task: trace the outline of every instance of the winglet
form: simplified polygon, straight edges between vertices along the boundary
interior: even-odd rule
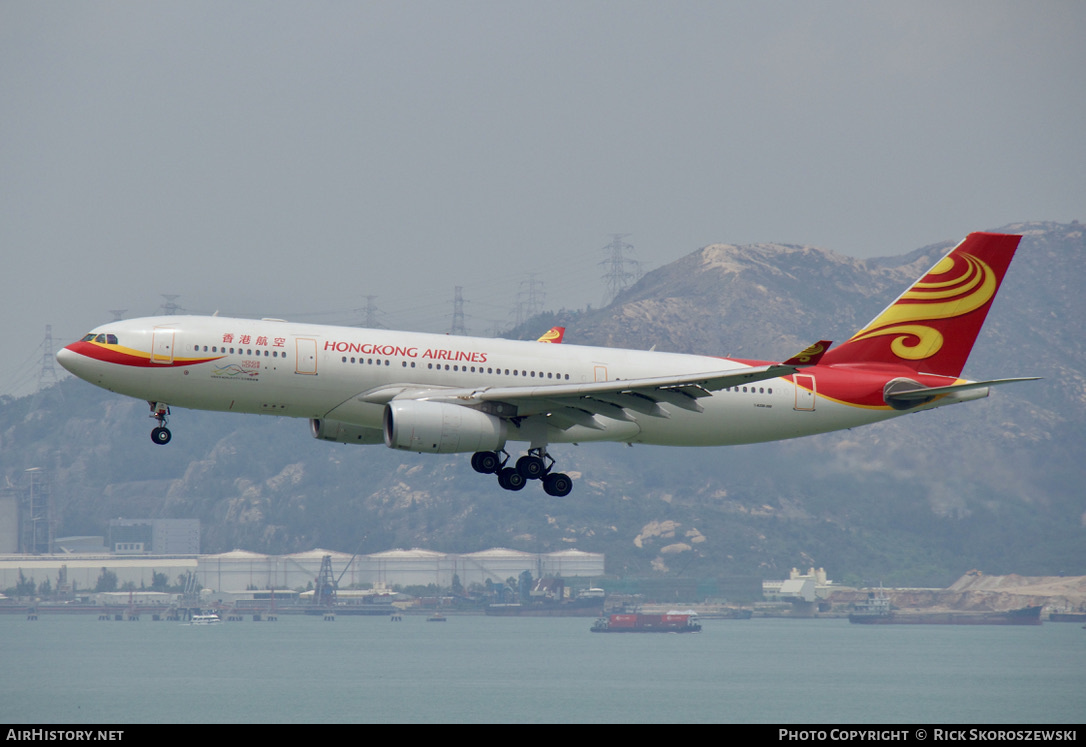
[[[565,331],[565,327],[559,326],[555,326],[538,338],[537,342],[561,344]]]
[[[814,343],[801,352],[783,362],[784,365],[803,366],[810,366],[817,365],[823,356],[829,349],[833,341],[824,340]]]

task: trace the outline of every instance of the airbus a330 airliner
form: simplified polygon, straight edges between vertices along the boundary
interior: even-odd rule
[[[102,325],[58,353],[58,362],[71,373],[102,388],[148,401],[157,425],[150,436],[157,445],[170,442],[169,406],[308,418],[313,437],[335,442],[386,445],[393,449],[431,453],[469,452],[476,472],[496,475],[502,489],[518,490],[535,478],[549,495],[566,496],[573,486],[568,475],[555,470],[548,444],[604,441],[681,446],[731,445],[778,440],[844,429],[986,396],[991,386],[1029,378],[971,381],[959,377],[1021,237],[1016,235],[972,233],[849,341],[833,349],[821,340],[784,363],[560,344],[562,329],[557,327],[535,342],[300,324],[274,319],[169,316],[127,320]],[[509,442],[525,443],[526,453],[510,465]]]

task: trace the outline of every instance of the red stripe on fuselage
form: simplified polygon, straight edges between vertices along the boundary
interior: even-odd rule
[[[884,386],[895,378],[907,378],[928,387],[947,386],[958,382],[959,378],[919,373],[905,366],[886,364],[865,363],[806,367],[801,370],[801,375],[814,376],[817,395],[848,405],[891,410],[884,397]],[[732,359],[751,366],[768,365],[765,361]],[[782,377],[795,385],[794,376]]]
[[[218,356],[203,358],[175,359],[170,363],[164,363],[152,362],[148,353],[139,352],[131,353],[114,346],[92,342],[78,341],[67,346],[68,350],[92,359],[112,364],[148,368],[164,368],[189,366],[219,360],[226,356]]]

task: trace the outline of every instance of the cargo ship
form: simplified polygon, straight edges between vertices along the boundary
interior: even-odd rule
[[[882,592],[870,594],[866,602],[857,604],[854,612],[849,615],[849,622],[857,624],[916,624],[939,625],[1040,625],[1042,606],[1033,606],[1007,611],[929,611],[903,612],[892,609],[889,599]]]
[[[1049,617],[1049,622],[1077,622],[1081,623],[1086,622],[1086,613],[1080,612],[1050,612]]]
[[[617,613],[605,618],[599,618],[591,628],[591,632],[667,632],[680,633],[701,631],[701,626],[697,619],[696,615],[686,614],[651,614]]]

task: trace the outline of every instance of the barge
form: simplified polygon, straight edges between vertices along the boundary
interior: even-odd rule
[[[591,628],[591,632],[670,632],[674,633],[697,632],[702,631],[696,615],[686,614],[666,614],[658,615],[623,613],[617,613],[605,618],[598,618]]]

